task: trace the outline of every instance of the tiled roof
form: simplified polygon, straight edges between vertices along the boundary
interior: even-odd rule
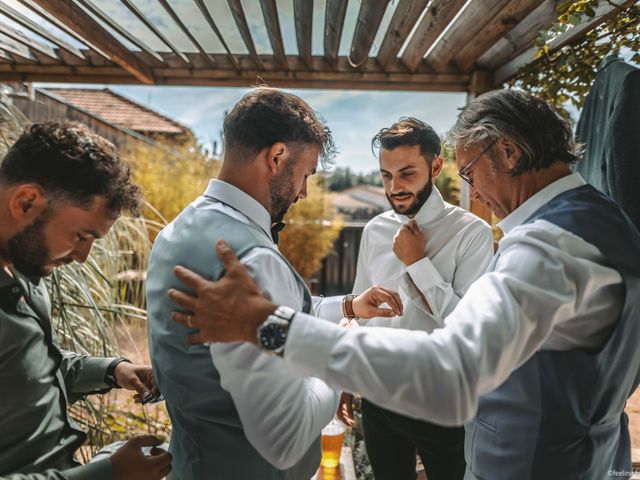
[[[391,208],[382,187],[366,185],[357,185],[341,192],[337,192],[333,194],[333,203],[336,208],[344,210],[352,210],[364,208],[374,209],[382,211]]]
[[[102,118],[107,121],[130,129],[138,132],[151,133],[160,133],[177,134],[189,132],[189,128],[184,126],[177,122],[114,92],[108,88],[100,89],[65,88],[48,88],[44,89],[67,103],[74,105]]]

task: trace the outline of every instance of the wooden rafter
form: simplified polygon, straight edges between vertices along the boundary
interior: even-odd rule
[[[103,51],[107,53],[116,64],[138,79],[142,83],[153,84],[154,80],[150,69],[131,52],[127,49],[89,15],[71,0],[34,0],[65,24],[73,28]]]
[[[166,45],[180,58],[186,63],[189,63],[189,59],[160,31],[131,0],[120,0],[143,24]]]
[[[294,10],[294,18],[297,44],[300,58],[304,61],[306,65],[310,68],[312,67],[312,33],[313,11],[313,2],[308,0],[294,0],[293,4]]]
[[[397,6],[377,55],[378,60],[384,69],[386,70],[396,57],[409,34],[422,13],[428,4],[428,0],[400,0]]]
[[[238,70],[239,66],[236,58],[233,54],[227,44],[216,24],[203,0],[195,0],[195,2],[206,21],[211,29],[217,37],[221,43],[226,52],[229,57],[229,59],[234,65]]]
[[[442,37],[429,52],[425,59],[426,63],[433,69],[438,71],[450,68],[457,69],[461,68],[452,60],[468,43],[474,43],[482,42],[482,38],[485,34],[485,26],[489,24],[492,18],[496,18],[511,3],[523,3],[518,0],[475,0],[467,4],[463,14],[458,17]]]
[[[108,15],[94,4],[91,0],[76,0],[85,8],[125,38],[160,62],[163,61],[161,56],[139,38],[125,29],[110,16]]]
[[[240,0],[227,0],[227,2],[237,27],[251,57],[258,68],[262,68],[263,64],[261,59],[257,52],[253,41],[242,5]]]
[[[188,28],[182,21],[168,2],[167,0],[158,0],[162,6],[176,24],[193,44],[194,44],[200,53],[201,53],[208,63],[213,64],[213,61],[209,55],[199,41],[195,37]]]
[[[13,28],[0,20],[0,32],[6,36],[32,49],[41,53],[54,60],[58,61],[60,60],[54,49],[46,45],[40,43],[28,37],[23,33]]]
[[[17,0],[31,10],[26,15],[9,7],[5,0],[0,0],[0,80],[106,83],[153,83],[163,85],[201,85],[250,86],[259,76],[271,85],[291,87],[434,91],[471,91],[478,82],[470,81],[481,74],[499,84],[532,61],[536,48],[528,47],[541,30],[549,29],[556,17],[555,7],[559,0],[393,0],[398,3],[385,32],[380,28],[391,0],[351,0],[360,3],[349,56],[339,53],[349,0],[325,0],[324,54],[314,56],[312,50],[313,0],[291,0],[299,55],[286,55],[279,18],[278,0],[259,0],[273,53],[258,56],[241,0],[226,0],[248,52],[235,53],[230,50],[220,29],[218,17],[205,0],[193,0],[211,29],[205,33],[216,35],[227,53],[210,53],[174,4],[176,0],[157,0],[173,20],[168,28],[157,26],[137,7],[139,0],[119,0],[166,46],[157,51],[138,38],[113,16],[100,9],[96,0]],[[576,41],[608,16],[631,4],[634,0],[611,0],[600,3],[594,19],[586,20],[550,43],[551,52]],[[170,32],[179,29],[196,48],[183,51],[170,41]],[[81,47],[63,41],[64,34],[50,29],[51,24],[79,40]],[[375,36],[382,38],[380,49],[369,57]],[[11,28],[15,21],[22,27]]]
[[[477,59],[476,64],[479,69],[491,70],[503,64],[512,57],[531,45],[538,35],[541,30],[544,30],[555,21],[558,16],[556,9],[557,0],[545,0],[530,14],[486,51]]]
[[[338,52],[348,4],[348,0],[326,0],[324,40],[324,55],[326,60],[333,66],[337,63]]]
[[[48,22],[77,40],[106,58],[108,58],[108,55],[82,36],[52,15],[48,11],[44,9],[33,0],[19,0],[21,4],[28,8],[37,15],[43,18]]]
[[[543,0],[511,0],[495,15],[491,17],[489,22],[484,25],[479,25],[478,35],[474,37],[474,41],[467,42],[455,53],[453,61],[460,70],[465,71],[470,71],[478,58],[493,45],[504,35],[516,26],[543,2]]]
[[[12,20],[45,39],[55,44],[83,60],[86,59],[78,49],[57,37],[30,19],[3,2],[0,2],[0,12]]]
[[[402,56],[402,60],[410,71],[415,71],[421,62],[424,56],[438,39],[465,3],[465,0],[433,0],[430,4],[426,12],[408,44]]]
[[[12,56],[20,57],[26,59],[30,63],[37,63],[38,59],[34,56],[30,49],[26,46],[7,37],[3,42],[4,33],[0,33],[0,41],[4,50]]]
[[[389,0],[361,0],[361,2],[349,57],[351,61],[354,65],[359,66],[368,58],[369,52],[389,2]]]
[[[275,0],[260,0],[260,3],[274,56],[277,62],[286,68],[287,63],[281,31],[278,16],[276,2]]]

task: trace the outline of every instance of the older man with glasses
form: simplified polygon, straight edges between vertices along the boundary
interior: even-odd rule
[[[359,392],[384,406],[449,426],[466,422],[466,479],[583,479],[628,478],[631,474],[630,436],[624,406],[640,378],[640,234],[617,204],[571,172],[571,166],[579,159],[570,126],[549,105],[524,91],[502,90],[479,96],[464,109],[451,133],[462,175],[468,176],[473,162],[471,197],[488,205],[501,220],[500,227],[506,233],[487,272],[472,285],[441,328],[431,333],[373,328],[344,330],[322,320],[311,321],[299,312],[289,321],[282,362],[292,373],[318,376],[337,388]],[[208,282],[180,268],[177,273],[197,294],[197,299],[173,290],[170,297],[194,314],[193,323],[201,329],[197,339],[209,341],[244,341],[256,343],[255,330],[277,307],[260,293],[225,244],[217,246],[228,274],[219,282]],[[175,313],[175,320],[185,322],[185,314]]]

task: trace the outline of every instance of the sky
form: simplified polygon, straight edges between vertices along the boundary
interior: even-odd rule
[[[307,101],[325,120],[333,133],[338,152],[336,159],[336,167],[349,167],[356,172],[369,172],[378,168],[377,160],[371,150],[371,139],[381,128],[389,126],[403,116],[414,116],[428,123],[439,133],[445,134],[455,121],[458,111],[465,103],[466,94],[456,93],[385,92],[331,90],[292,90],[290,91]],[[225,111],[229,110],[249,89],[233,88],[185,87],[109,86],[115,91],[164,114],[191,128],[201,143],[207,146],[219,138]]]
[[[331,130],[338,150],[334,167],[349,167],[352,171],[368,173],[378,168],[378,162],[371,149],[371,139],[381,128],[389,126],[403,116],[413,116],[431,125],[439,134],[444,135],[453,124],[461,108],[466,104],[466,93],[397,92],[333,90],[288,89],[307,101],[324,119]],[[173,119],[192,129],[199,142],[211,151],[212,142],[220,140],[224,114],[251,88],[203,87],[175,87],[118,85],[56,84],[36,83],[35,87],[46,87],[109,88],[122,95]]]

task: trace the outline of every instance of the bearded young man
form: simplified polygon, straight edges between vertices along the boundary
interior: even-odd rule
[[[74,458],[75,451],[85,442],[86,435],[67,413],[68,405],[89,394],[106,393],[114,387],[137,391],[137,400],[157,390],[150,366],[132,364],[122,358],[106,358],[81,355],[61,349],[51,322],[51,305],[43,278],[60,265],[86,261],[94,240],[105,235],[123,210],[138,215],[141,201],[139,187],[132,182],[129,166],[119,158],[113,145],[80,123],[37,123],[28,128],[8,151],[0,165],[0,344],[0,384],[2,389],[0,413],[0,477],[16,480],[159,480],[170,471],[171,456],[159,449],[153,450],[153,455],[145,457],[140,447],[157,445],[161,442],[153,437],[139,437],[128,442],[112,455],[81,465]]]
[[[208,278],[218,279],[224,271],[215,253],[216,240],[223,238],[231,243],[263,292],[282,306],[260,332],[261,341],[269,345],[281,338],[275,334],[278,326],[297,310],[333,316],[328,310],[340,311],[340,302],[325,306],[319,299],[313,300],[303,279],[279,252],[276,245],[280,223],[289,207],[307,194],[307,178],[315,173],[319,157],[326,163],[332,158],[333,144],[330,132],[302,99],[279,90],[261,87],[245,95],[226,116],[224,123],[225,155],[218,178],[210,181],[207,190],[158,235],[151,254],[147,284],[149,316],[149,341],[152,363],[173,424],[170,450],[174,456],[174,478],[181,480],[310,479],[320,465],[320,431],[333,418],[338,402],[338,394],[316,378],[290,375],[279,358],[252,345],[187,346],[184,336],[195,331],[174,323],[169,316],[175,307],[166,296],[167,289],[179,286],[172,270],[176,264],[186,265]],[[395,296],[384,289],[374,287],[353,302],[359,316],[385,315],[393,312],[374,308],[381,303],[396,305]]]
[[[353,293],[358,294],[377,284],[399,292],[404,306],[404,315],[392,318],[373,318],[367,322],[367,326],[402,328],[430,332],[443,326],[445,318],[455,307],[468,288],[485,270],[493,256],[491,227],[469,212],[444,201],[434,182],[443,167],[440,138],[430,126],[416,118],[404,118],[381,131],[373,139],[372,146],[379,149],[380,171],[386,195],[392,208],[369,221],[363,230]],[[460,479],[464,476],[464,427],[445,427],[394,413],[363,398],[362,409],[366,448],[376,480],[414,480],[416,476],[416,449],[420,456],[429,480]],[[343,394],[340,411],[342,419],[349,422],[351,395]]]

